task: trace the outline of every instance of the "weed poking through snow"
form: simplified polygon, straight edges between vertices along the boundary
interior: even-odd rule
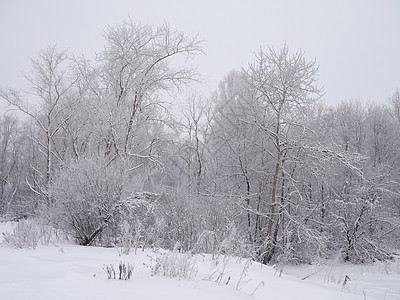
[[[113,265],[112,264],[108,265],[104,265],[103,269],[106,273],[108,279],[112,279],[127,280],[131,278],[134,267],[128,263],[122,262],[120,262],[118,268],[118,277],[116,271]]]

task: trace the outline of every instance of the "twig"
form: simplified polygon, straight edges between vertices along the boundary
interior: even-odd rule
[[[302,280],[308,279],[310,277],[320,272],[322,269],[318,270],[317,271],[310,274],[306,276],[301,279]]]

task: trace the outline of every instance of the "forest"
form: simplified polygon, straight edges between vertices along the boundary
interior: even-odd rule
[[[400,252],[400,94],[398,89],[382,96],[385,104],[365,103],[359,100],[344,101],[334,107],[324,103],[324,89],[318,84],[318,61],[308,61],[303,52],[284,45],[279,49],[266,46],[255,52],[254,60],[240,70],[233,70],[224,77],[211,95],[203,95],[189,90],[203,80],[191,62],[192,57],[204,54],[201,40],[174,30],[166,23],[158,27],[123,21],[119,25],[106,27],[103,34],[104,46],[92,60],[49,45],[31,60],[31,69],[24,75],[30,88],[25,91],[0,85],[0,98],[10,110],[0,116],[0,221],[35,219],[62,232],[81,245],[177,249],[199,253],[222,253],[253,259],[264,264],[310,263],[322,258],[340,257],[345,262],[364,263],[391,259]],[[178,94],[185,99],[180,105],[170,103]]]

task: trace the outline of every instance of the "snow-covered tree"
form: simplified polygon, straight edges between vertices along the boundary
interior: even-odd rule
[[[62,163],[63,157],[59,147],[58,139],[61,129],[74,113],[74,102],[80,99],[70,97],[70,92],[73,88],[78,78],[73,74],[69,74],[68,65],[68,57],[66,51],[58,51],[55,46],[48,47],[40,52],[37,59],[31,59],[32,67],[31,72],[25,77],[30,85],[30,90],[24,92],[33,95],[33,99],[39,102],[37,105],[32,104],[33,101],[29,101],[24,98],[21,91],[10,88],[2,88],[0,91],[0,97],[4,99],[12,108],[20,111],[32,119],[37,129],[37,135],[31,137],[37,145],[42,157],[42,162],[37,165],[32,166],[37,174],[34,178],[34,182],[31,182],[31,187],[33,191],[47,200],[47,204],[49,204],[48,189],[57,166]]]

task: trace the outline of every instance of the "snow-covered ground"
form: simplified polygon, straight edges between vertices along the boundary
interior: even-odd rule
[[[116,248],[83,247],[60,242],[55,245],[44,246],[40,245],[34,250],[0,247],[0,299],[141,299],[189,299],[198,300],[229,299],[305,299],[309,300],[334,299],[388,299],[400,299],[400,263],[380,264],[360,266],[330,262],[322,265],[302,266],[284,266],[282,274],[275,269],[242,259],[223,257],[215,257],[198,255],[193,257],[197,271],[195,277],[189,280],[181,279],[174,279],[157,275],[152,277],[150,266],[154,264],[154,259],[161,255],[150,251],[139,251],[135,254],[120,256]],[[132,278],[127,281],[108,279],[103,266],[112,264],[117,269],[120,262],[125,262],[134,266]],[[343,287],[343,283],[346,276],[350,278]],[[6,228],[0,226],[0,234]]]

